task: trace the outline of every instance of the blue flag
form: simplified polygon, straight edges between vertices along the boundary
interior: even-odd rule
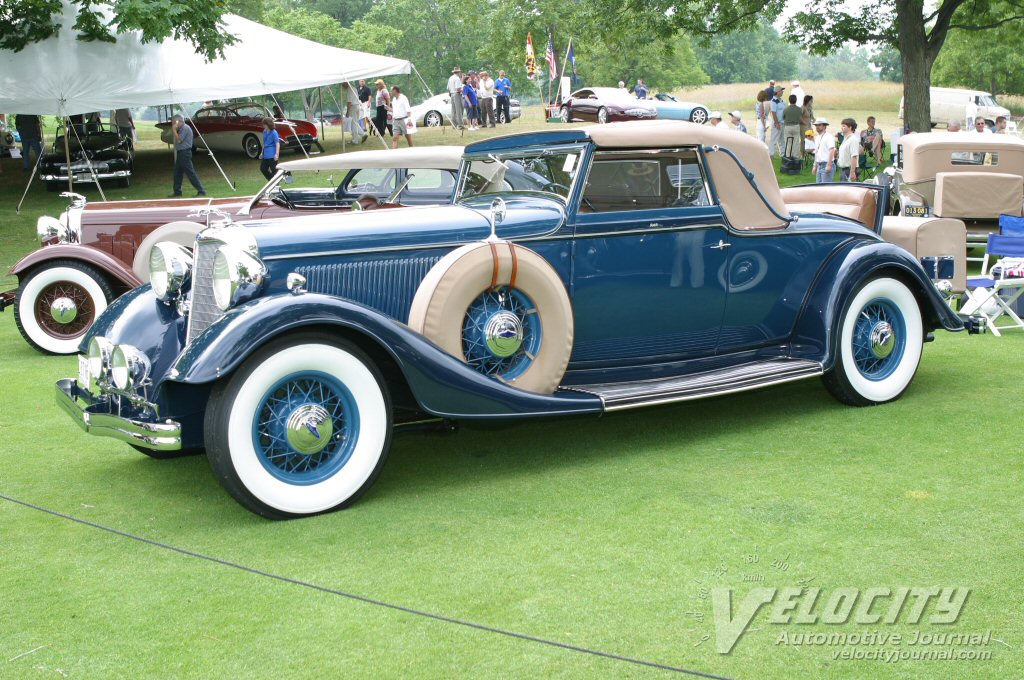
[[[570,42],[566,57],[570,65],[573,85],[577,85],[578,79],[576,69],[576,63],[572,41]]]

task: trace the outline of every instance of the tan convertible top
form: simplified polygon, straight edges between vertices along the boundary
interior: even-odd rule
[[[789,213],[783,201],[771,160],[765,145],[752,136],[734,130],[718,128],[681,121],[657,120],[615,123],[582,128],[599,148],[643,148],[687,146],[719,147],[730,150],[753,175],[758,187],[766,199],[779,214],[788,218]],[[706,153],[709,167],[721,205],[731,225],[739,229],[766,229],[784,227],[786,222],[773,215],[745,178],[733,159],[721,150]]]
[[[340,154],[322,155],[280,163],[278,168],[289,171],[330,170],[380,168],[428,168],[458,170],[463,153],[464,146],[426,146],[398,149],[387,149],[358,151]]]
[[[902,147],[902,177],[904,182],[915,182],[934,179],[939,172],[985,172],[1024,175],[1024,141],[1012,135],[980,134],[973,132],[934,132],[908,134],[900,137],[899,143]],[[985,165],[953,164],[952,153],[998,154],[998,163]]]

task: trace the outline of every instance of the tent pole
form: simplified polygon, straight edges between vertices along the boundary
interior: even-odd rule
[[[103,201],[107,200],[102,188],[101,184],[96,174],[95,169],[85,150],[81,139],[76,131],[72,127],[79,144],[82,154],[90,173]],[[70,160],[68,160],[69,193],[71,190],[73,174],[70,165]],[[65,140],[67,140],[67,132],[65,134]],[[65,142],[67,150],[67,141]]]
[[[415,65],[410,62],[410,66],[412,67],[412,70],[419,79],[422,84],[427,92],[429,97],[433,97],[434,95],[431,89],[416,68]]]
[[[323,117],[323,107],[322,88],[318,85],[317,91],[318,95],[319,115],[320,129],[321,135],[321,139],[325,139],[325,129]],[[343,136],[343,148],[344,146],[344,134]]]
[[[208,150],[213,161],[233,192],[237,192],[237,189],[219,163],[216,158],[213,151],[206,142],[199,131],[197,126],[195,131]],[[190,117],[180,104],[175,104],[181,111],[185,120],[191,120]],[[172,118],[172,126],[173,124],[173,116]]]
[[[41,161],[42,151],[40,151],[37,155],[36,161],[29,178],[28,182],[16,208],[16,214],[20,214],[21,207],[34,180],[38,173],[39,166]],[[41,150],[46,149],[45,140],[45,134],[41,120],[39,121]]]
[[[65,127],[64,142],[64,147],[66,159],[66,166],[68,174],[68,191],[73,192],[70,154],[68,136],[71,130],[70,118],[66,116],[64,118]]]
[[[328,87],[328,91],[335,103],[338,107],[342,117],[342,152],[346,153],[345,134],[345,110],[340,103],[338,99],[335,95],[332,88]],[[355,119],[353,119],[353,125],[355,125]],[[351,88],[351,81],[350,86]]]

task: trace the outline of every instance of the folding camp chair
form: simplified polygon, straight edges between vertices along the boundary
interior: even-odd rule
[[[980,276],[967,278],[967,299],[961,311],[965,314],[974,314],[984,318],[986,326],[995,336],[1001,336],[1000,330],[1016,328],[1024,329],[1024,322],[1015,310],[1014,305],[1024,292],[1024,276],[1007,277],[1008,262],[1004,261],[1000,264],[998,278],[990,267],[990,258],[1024,258],[1024,236],[1008,236],[997,234],[990,234]],[[1008,317],[1013,323],[1005,325],[997,325],[996,321],[1004,316]]]
[[[1024,217],[1006,214],[999,215],[999,224],[1000,234],[1005,236],[1024,237]]]

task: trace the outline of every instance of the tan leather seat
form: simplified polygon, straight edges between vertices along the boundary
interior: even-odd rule
[[[791,213],[797,212],[833,214],[852,219],[873,230],[877,206],[877,194],[875,190],[863,187],[826,184],[804,186],[783,188],[781,192],[784,202]]]
[[[936,174],[936,179],[933,212],[936,216],[956,218],[979,219],[998,219],[1000,214],[1021,215],[1024,204],[1024,177],[1012,174],[989,172],[942,172]]]

